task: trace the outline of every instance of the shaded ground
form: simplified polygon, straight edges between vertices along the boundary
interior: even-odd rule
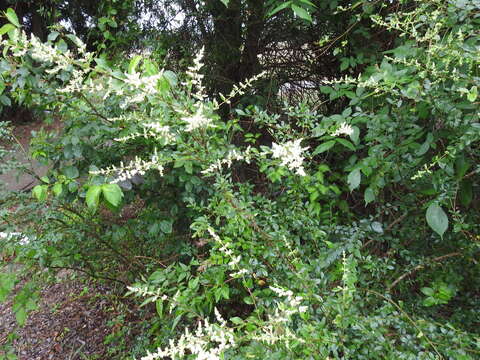
[[[78,280],[64,280],[59,283],[47,286],[42,289],[39,309],[30,314],[24,327],[19,329],[13,345],[20,360],[44,360],[51,359],[56,360],[73,359],[109,359],[112,354],[108,351],[108,346],[104,344],[104,338],[115,330],[109,322],[114,315],[112,303],[97,294],[104,294],[110,292],[107,287],[97,284],[91,284],[87,286]],[[11,301],[0,304],[0,346],[5,343],[7,334],[16,328],[15,316],[11,310]]]
[[[54,284],[45,285],[42,289],[38,309],[29,314],[26,324],[17,331],[17,335],[13,343],[16,354],[20,360],[38,360],[115,359],[115,351],[129,348],[129,336],[123,336],[121,319],[118,315],[126,313],[117,310],[117,306],[122,306],[118,297],[112,296],[112,289],[105,285],[91,282],[87,285],[84,280],[70,278],[71,273],[64,270],[60,272],[61,279]],[[28,165],[38,176],[42,176],[46,173],[47,169],[36,162],[28,160],[28,145],[30,141],[32,130],[38,131],[41,127],[47,130],[56,130],[62,126],[59,122],[46,126],[39,121],[20,125],[15,128],[14,133],[22,150],[14,154],[17,160]],[[15,316],[11,308],[13,304],[11,300],[0,304],[0,348],[7,343],[7,335],[17,327]],[[37,182],[34,176],[26,174],[21,175],[17,181],[15,173],[8,173],[0,176],[0,182],[6,183],[9,190],[24,190],[32,188]],[[115,348],[115,341],[106,344],[105,339],[118,339],[121,348]],[[2,269],[2,258],[0,253],[0,273]],[[136,319],[124,319],[130,321],[141,322]],[[17,292],[24,281],[17,286]],[[0,359],[2,354],[0,350]]]

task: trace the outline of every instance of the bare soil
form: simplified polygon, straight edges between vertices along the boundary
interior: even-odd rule
[[[30,360],[101,359],[110,359],[112,354],[104,342],[106,336],[112,333],[115,329],[110,321],[115,317],[114,305],[102,295],[108,293],[109,289],[104,285],[91,283],[87,286],[80,280],[65,279],[57,283],[45,286],[41,291],[39,309],[29,314],[25,326],[18,329],[13,344],[19,360]],[[0,304],[0,345],[4,345],[7,340],[7,335],[16,329],[17,325],[14,314],[11,308],[11,300]]]
[[[115,344],[108,344],[104,341],[109,335],[117,333],[123,325],[119,319],[122,312],[117,309],[120,297],[112,295],[112,288],[104,284],[77,278],[72,279],[71,272],[62,270],[58,281],[53,284],[46,284],[40,291],[39,308],[29,314],[25,326],[18,329],[12,343],[19,360],[42,360],[111,359],[118,358],[115,354]],[[49,126],[37,121],[29,123],[17,125],[13,133],[23,150],[14,155],[18,160],[32,165],[31,169],[39,176],[45,174],[46,168],[28,159],[28,147],[31,137],[31,132],[43,129],[51,131],[59,130],[61,126],[60,121]],[[2,345],[6,345],[8,335],[18,327],[12,309],[12,296],[9,301],[0,304],[0,358],[2,358]],[[36,183],[36,179],[29,175],[22,175],[17,182],[16,174],[5,174],[0,177],[0,181],[6,182],[8,190],[25,190],[25,187],[31,187]],[[128,347],[129,339],[125,337],[121,340],[124,349]],[[0,255],[0,272],[2,269],[2,259]],[[16,291],[26,282],[22,281]],[[132,321],[141,322],[137,319],[126,319]]]

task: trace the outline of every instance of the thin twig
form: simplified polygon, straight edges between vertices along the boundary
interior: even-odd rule
[[[409,271],[398,277],[388,288],[389,293],[398,283],[408,276],[425,267],[429,265],[430,264],[420,264],[415,267]],[[461,253],[459,252],[454,252],[431,259],[430,262],[436,263],[448,258],[461,255]]]

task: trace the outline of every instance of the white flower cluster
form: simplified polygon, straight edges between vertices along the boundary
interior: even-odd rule
[[[28,237],[23,234],[19,232],[12,232],[8,233],[4,232],[0,232],[0,239],[11,240],[15,238],[17,238],[18,242],[18,244],[23,245],[28,245],[31,241]]]
[[[174,359],[178,359],[190,354],[195,355],[197,360],[218,360],[223,359],[223,355],[225,351],[235,346],[234,330],[228,327],[226,322],[215,307],[215,314],[218,324],[210,324],[207,319],[199,323],[195,333],[191,333],[187,327],[178,341],[171,340],[168,346],[164,349],[159,348],[156,352],[152,353],[148,352],[146,356],[142,357],[141,360],[152,360],[165,358]]]
[[[160,299],[165,301],[169,298],[165,295],[161,295],[161,289],[157,289],[156,291],[152,291],[147,285],[141,286],[137,285],[135,286],[127,286],[127,289],[132,293],[138,294],[139,296],[146,297],[148,296],[152,302],[157,300]]]
[[[205,116],[203,106],[199,105],[201,106],[198,106],[197,111],[193,115],[185,117],[182,120],[186,122],[187,124],[185,131],[190,132],[196,129],[200,128],[204,128],[212,126],[212,119]]]
[[[68,93],[81,92],[85,89],[85,85],[83,83],[85,78],[89,71],[89,69],[81,70],[74,69],[72,72],[72,76],[67,84],[62,88],[57,90],[58,92],[63,93]],[[91,88],[92,86],[93,88],[93,83],[91,80],[89,84]]]
[[[254,82],[265,76],[267,74],[266,71],[264,71],[260,73],[251,77],[251,78],[247,79],[243,82],[239,83],[238,85],[234,84],[232,89],[230,93],[226,96],[220,93],[220,98],[222,99],[223,103],[229,104],[231,103],[231,99],[237,96],[240,96],[245,94],[246,89],[250,88]],[[216,108],[218,108],[220,104],[216,104]]]
[[[243,153],[235,149],[229,151],[223,159],[219,159],[213,163],[206,169],[201,171],[202,174],[207,175],[212,175],[220,171],[225,164],[229,169],[234,161],[238,161],[245,160],[247,164],[250,163],[252,151],[252,147],[248,146]]]
[[[202,81],[205,75],[200,74],[200,70],[203,66],[204,48],[202,48],[194,59],[194,63],[193,66],[189,67],[186,73],[189,79],[188,82],[183,84],[187,86],[190,85],[195,87],[196,91],[192,95],[195,99],[202,101],[207,98],[206,91]]]
[[[280,341],[284,342],[288,345],[291,341],[304,342],[304,340],[296,336],[287,325],[290,320],[292,315],[305,312],[308,310],[308,306],[300,306],[301,302],[304,299],[300,296],[295,296],[291,290],[285,290],[281,288],[270,286],[270,289],[275,292],[278,296],[287,297],[286,302],[280,302],[274,314],[269,316],[265,326],[262,326],[259,333],[254,335],[256,340],[265,342],[268,344],[273,344]]]
[[[212,228],[208,227],[208,231],[215,241],[222,245],[218,250],[230,258],[228,265],[233,269],[239,270],[230,276],[235,277],[241,276],[249,272],[248,270],[244,269],[239,269],[238,266],[242,258],[241,255],[234,255],[234,252],[229,248],[229,244],[222,241],[220,237],[215,232]]]
[[[149,161],[144,160],[137,157],[132,161],[129,164],[125,165],[121,162],[119,168],[113,165],[110,167],[96,171],[92,171],[89,173],[93,175],[112,176],[116,176],[110,183],[117,183],[128,180],[132,178],[137,175],[143,176],[148,170],[157,169],[162,176],[164,168],[160,162],[156,149],[155,149],[154,153]]]
[[[171,132],[171,128],[168,126],[164,126],[158,123],[145,123],[141,124],[144,129],[143,133],[139,132],[136,132],[126,136],[114,139],[115,141],[120,142],[126,142],[140,137],[147,138],[154,138],[158,140],[162,140],[166,143],[172,142],[175,138],[174,134]]]
[[[61,51],[52,44],[50,43],[42,43],[39,38],[32,34],[29,42],[27,43],[30,47],[29,49],[25,48],[18,53],[18,55],[24,54],[28,51],[33,59],[40,62],[56,64],[53,68],[46,70],[47,74],[55,74],[63,70],[67,70],[71,65],[76,64],[88,63],[92,58],[93,54],[86,51],[86,46],[80,39],[76,38],[77,48],[78,52],[84,57],[75,58],[73,53],[69,50]]]
[[[348,123],[343,122],[336,131],[331,134],[331,135],[336,137],[341,135],[345,135],[349,136],[349,135],[353,134],[354,131],[350,124],[346,124]]]
[[[295,171],[298,175],[302,176],[306,176],[303,166],[304,157],[302,155],[303,152],[308,149],[308,147],[304,148],[300,146],[302,139],[298,139],[294,141],[289,141],[281,145],[274,143],[272,145],[272,157],[275,158],[281,159],[281,165],[288,167],[290,170]]]
[[[136,72],[131,73],[125,73],[126,79],[123,80],[126,84],[130,85],[135,88],[143,90],[146,94],[154,94],[158,92],[157,87],[158,82],[163,76],[163,71],[158,74],[149,76],[142,77],[140,73]]]

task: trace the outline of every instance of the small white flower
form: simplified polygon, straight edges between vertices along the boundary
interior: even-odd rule
[[[300,146],[302,139],[298,139],[294,141],[289,141],[281,145],[274,143],[272,145],[272,157],[275,158],[281,159],[281,165],[288,167],[291,171],[296,171],[297,174],[301,176],[305,176],[305,172],[303,166],[304,157],[302,155],[303,152],[308,149],[308,147],[304,148]]]
[[[335,136],[345,135],[349,136],[352,134],[353,134],[354,129],[348,124],[344,122],[343,122],[337,130],[330,135],[337,137]]]
[[[200,106],[197,110],[195,114],[191,116],[183,118],[183,119],[187,124],[185,131],[189,132],[199,128],[204,128],[208,127],[212,125],[212,121],[211,119],[206,117],[203,113],[203,108]]]

